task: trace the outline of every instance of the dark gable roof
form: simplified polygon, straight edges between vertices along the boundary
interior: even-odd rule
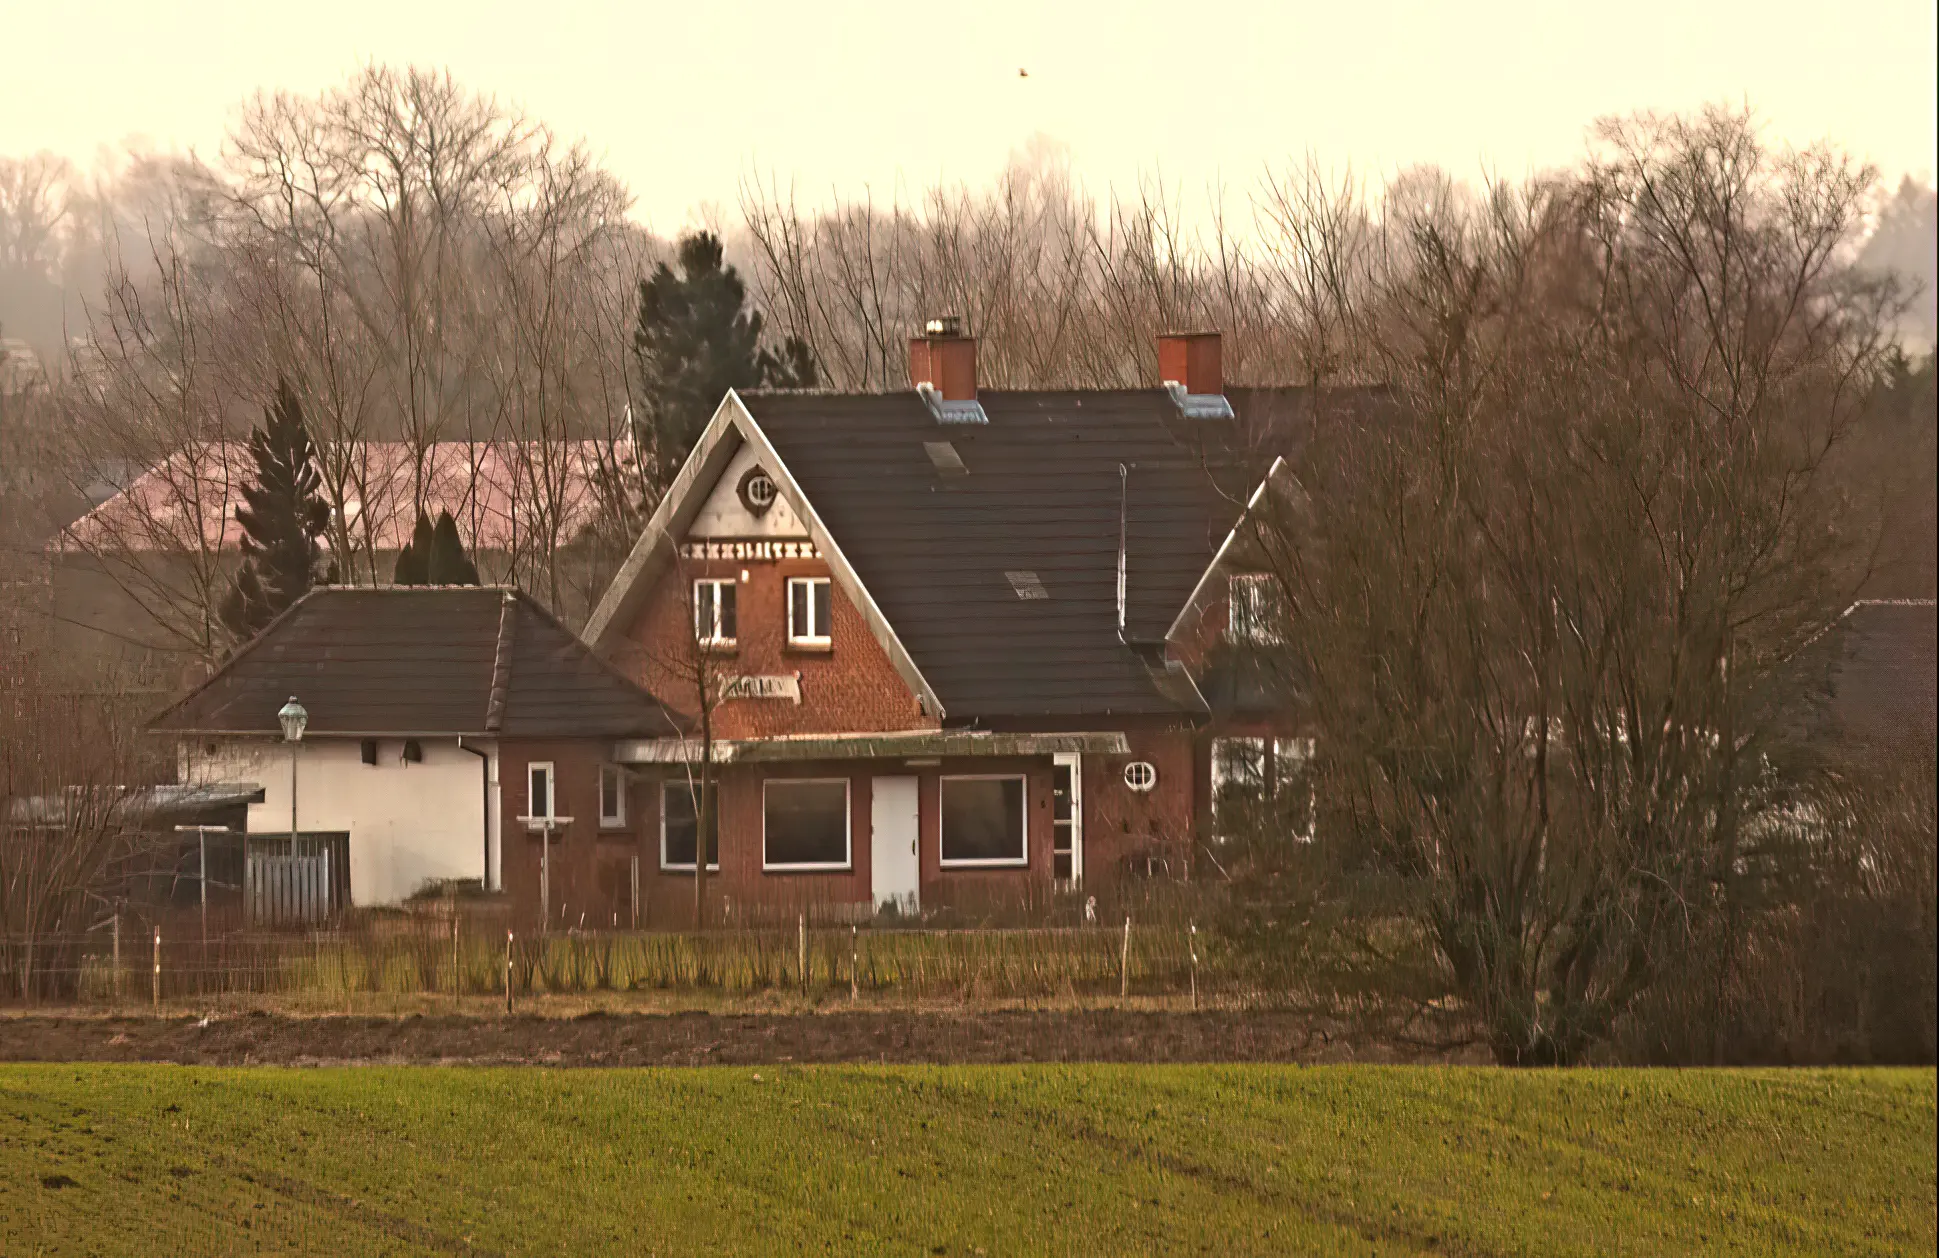
[[[1127,542],[1127,638],[1134,644],[1159,644],[1237,518],[1245,497],[1264,471],[1255,432],[1270,429],[1278,446],[1305,420],[1300,390],[1228,390],[1239,421],[1186,421],[1165,391],[1151,390],[1050,392],[978,391],[988,424],[939,424],[914,392],[862,395],[750,391],[741,397],[944,705],[949,723],[1125,714],[1173,715],[1202,709],[1153,677],[1142,653],[1120,642],[1117,629],[1116,568],[1122,500]],[[938,463],[924,443],[947,442],[964,465],[961,473]]]
[[[1939,613],[1933,600],[1862,601],[1849,609],[1831,638],[1835,648],[1830,673],[1829,719],[1837,735],[1865,740],[1896,741],[1915,736],[1933,739],[1939,719]]]
[[[550,614],[521,593],[490,587],[329,587],[312,591],[235,654],[214,676],[150,723],[159,732],[280,733],[275,714],[292,694],[308,709],[311,733],[358,735],[473,735],[481,737],[594,737],[667,736],[679,733],[654,697],[613,670]]]

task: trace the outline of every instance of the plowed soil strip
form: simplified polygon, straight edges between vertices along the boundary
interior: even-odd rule
[[[1390,1051],[1357,1043],[1303,1015],[1268,1013],[1002,1012],[954,1014],[903,1012],[722,1015],[700,1014],[587,1015],[570,1019],[445,1016],[382,1017],[245,1015],[223,1018],[0,1016],[0,1061],[169,1062],[200,1065],[385,1063],[530,1064],[570,1067],[804,1063],[1253,1062],[1403,1061]]]

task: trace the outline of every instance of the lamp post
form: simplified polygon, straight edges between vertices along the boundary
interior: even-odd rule
[[[307,726],[308,712],[293,695],[277,714],[285,739],[291,749],[291,793],[290,856],[298,856],[297,845],[298,830],[297,809],[297,776],[298,748]]]

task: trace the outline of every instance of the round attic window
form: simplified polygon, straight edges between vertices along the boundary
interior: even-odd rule
[[[1123,776],[1126,787],[1135,792],[1149,792],[1157,785],[1158,775],[1155,766],[1148,761],[1135,761],[1126,765]]]
[[[745,508],[757,517],[763,515],[772,507],[777,495],[777,490],[774,482],[764,469],[757,466],[748,470],[741,479],[738,486],[738,495]]]

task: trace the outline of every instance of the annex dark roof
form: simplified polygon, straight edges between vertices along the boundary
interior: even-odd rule
[[[1848,610],[1834,633],[1828,714],[1833,731],[1840,736],[1866,740],[1900,741],[1912,737],[1933,738],[1939,721],[1939,610],[1932,599],[1861,601]]]
[[[1305,420],[1304,390],[1228,389],[1237,421],[1188,421],[1165,390],[1042,392],[981,390],[985,424],[938,424],[915,392],[860,395],[750,391],[743,400],[947,710],[948,723],[1117,715],[1201,715],[1204,709],[1147,663],[1234,523],[1272,454],[1295,442]],[[1118,634],[1116,573],[1121,511],[1127,552],[1126,642]]]
[[[326,735],[465,735],[489,738],[596,737],[664,737],[679,732],[655,697],[608,666],[547,611],[520,592],[494,587],[327,587],[313,590],[236,653],[211,678],[150,722],[160,732],[279,734],[276,712],[294,694],[309,712],[309,732]]]

